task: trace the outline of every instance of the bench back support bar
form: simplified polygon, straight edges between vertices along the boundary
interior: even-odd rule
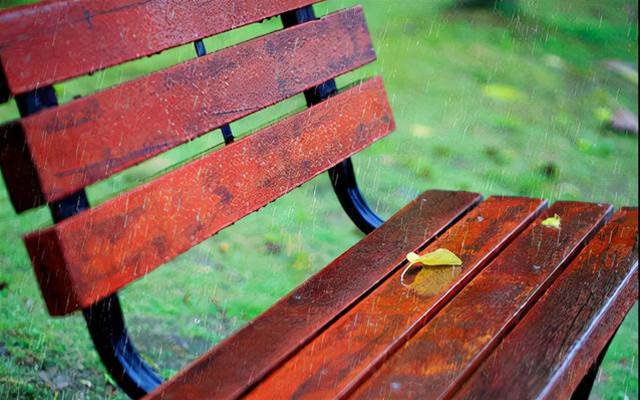
[[[363,233],[367,234],[381,225],[384,221],[370,207],[358,188],[351,158],[347,158],[328,171],[332,186],[342,207],[353,222]],[[323,101],[337,93],[337,88],[334,78],[320,85],[304,92],[307,105],[310,107]],[[280,16],[285,28],[317,19],[312,5],[284,13]]]

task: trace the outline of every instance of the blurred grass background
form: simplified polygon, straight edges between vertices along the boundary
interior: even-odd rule
[[[398,131],[354,158],[360,183],[373,206],[384,216],[389,216],[422,191],[431,188],[471,190],[487,194],[506,194],[613,203],[617,205],[638,205],[638,137],[616,133],[607,128],[607,121],[617,108],[637,109],[637,76],[620,74],[605,67],[612,60],[637,68],[637,3],[630,0],[558,2],[554,0],[521,0],[515,16],[489,10],[456,8],[453,1],[330,0],[315,7],[322,14],[362,2],[379,58],[378,63],[337,79],[340,87],[373,74],[382,74],[396,117]],[[128,323],[138,345],[167,376],[250,320],[361,238],[337,202],[325,174],[205,242],[121,292]],[[20,235],[51,223],[46,208],[15,216],[4,187],[0,189],[0,398],[124,398],[105,373],[91,344],[81,315],[51,319],[45,311]],[[592,397],[606,399],[638,398],[638,314],[636,305],[625,321],[609,351]],[[184,161],[221,145],[221,134],[216,130],[180,148],[164,154],[88,189],[91,202],[95,205]],[[62,102],[195,57],[192,44],[55,86]],[[304,99],[301,95],[231,125],[235,133],[244,135],[282,116],[304,108]],[[209,52],[282,28],[278,18],[205,40]],[[0,106],[0,122],[18,118],[14,102]],[[24,2],[0,0],[2,8]]]

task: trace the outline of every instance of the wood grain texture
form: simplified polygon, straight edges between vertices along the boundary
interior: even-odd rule
[[[0,67],[6,78],[6,87],[13,95],[64,80],[89,73],[130,60],[154,54],[163,50],[226,31],[317,2],[317,0],[236,0],[197,1],[145,0],[55,0],[6,10],[0,12]]]
[[[624,209],[616,214],[611,222],[602,229],[521,321],[466,383],[463,389],[454,396],[460,399],[497,399],[501,398],[536,399],[556,399],[569,398],[581,380],[621,323],[625,315],[638,298],[638,209]]]
[[[502,338],[559,274],[570,259],[577,253],[584,241],[594,233],[611,210],[610,206],[571,202],[557,202],[517,238],[453,298],[438,314],[404,345],[361,386],[353,393],[353,397],[362,399],[381,398],[446,398],[451,392],[455,391],[496,346]],[[561,230],[542,226],[540,221],[557,213],[562,219]]]
[[[337,317],[401,265],[407,252],[419,249],[457,220],[480,200],[480,196],[472,193],[460,192],[428,191],[409,204],[373,232],[244,328],[221,343],[148,396],[147,399],[223,399],[236,398],[285,360]]]
[[[425,249],[422,253],[444,248],[451,250],[463,260],[463,267],[426,267],[420,271],[420,283],[410,288],[400,282],[403,268],[395,272],[381,285],[278,369],[259,384],[246,398],[253,399],[278,398],[313,399],[322,399],[336,398],[353,383],[361,379],[413,333],[423,325],[476,274],[512,239],[532,221],[546,203],[541,200],[519,198],[491,197],[474,209]]]
[[[7,182],[17,182],[8,187],[13,204],[18,212],[43,203],[61,199],[91,184],[214,129],[276,103],[374,60],[375,55],[361,8],[355,7],[325,17],[321,19],[270,34],[173,67],[36,114],[13,123],[4,129],[3,153],[15,160],[1,162]],[[20,181],[25,171],[36,177]]]
[[[318,105],[286,119],[177,169],[149,183],[47,229],[28,235],[25,241],[50,311],[54,315],[63,314],[88,305],[126,285],[250,213],[262,207],[394,130],[394,122],[381,79],[375,78],[352,88]]]

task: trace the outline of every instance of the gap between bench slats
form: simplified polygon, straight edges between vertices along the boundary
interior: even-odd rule
[[[154,54],[160,51],[220,33],[298,8],[315,3],[320,0],[225,0],[209,1],[119,0],[85,1],[67,0],[63,1],[51,1],[7,10],[0,13],[0,75],[4,74],[9,91],[14,95],[131,60]],[[0,93],[0,98],[6,98],[9,93]]]
[[[250,213],[257,210],[391,132],[394,128],[394,122],[381,79],[375,78],[350,89],[320,104],[277,123],[175,170],[151,182],[44,230],[28,235],[25,241],[51,315],[59,315],[87,306],[138,278]]]
[[[638,234],[638,209],[623,209],[616,214],[611,222],[605,226],[580,254],[466,383],[463,389],[454,396],[460,399],[514,398],[521,399],[568,399],[612,336],[628,311],[638,298]]]
[[[417,251],[446,229],[480,201],[481,195],[465,192],[429,191],[424,193],[393,216],[379,228],[375,230],[331,263],[237,333],[222,342],[149,395],[148,399],[225,399],[236,398],[284,361],[342,313],[361,298],[402,264],[408,251]]]
[[[584,243],[602,224],[611,211],[611,206],[571,202],[558,202],[548,209],[470,282],[428,323],[390,358],[351,395],[359,399],[382,398],[446,398],[451,392],[456,390],[495,347],[504,336],[553,281]],[[561,230],[542,226],[541,221],[557,213],[563,221]]]
[[[150,75],[34,115],[0,128],[0,140],[4,142],[0,154],[0,163],[14,207],[19,212],[44,203],[61,199],[93,183],[207,132],[302,92],[327,80],[373,61],[375,56],[361,7],[355,7],[325,17],[321,19],[273,33]]]
[[[325,398],[335,398],[348,387],[351,382],[360,379],[371,369],[425,323],[506,245],[532,221],[547,203],[541,200],[521,198],[491,197],[479,205],[427,247],[422,253],[442,248],[450,249],[463,260],[463,266],[425,268],[422,272],[424,279],[412,289],[406,287],[400,281],[402,269],[397,271],[375,290],[306,346],[285,364],[259,384],[247,397],[251,399],[278,398],[312,399]]]

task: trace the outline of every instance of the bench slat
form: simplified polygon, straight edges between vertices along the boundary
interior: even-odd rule
[[[638,209],[625,209],[618,212],[610,223],[602,229],[517,326],[475,373],[455,397],[462,399],[510,398],[525,399],[568,399],[622,321],[625,315],[638,298]]]
[[[323,328],[363,296],[402,264],[406,253],[423,247],[457,220],[482,199],[478,194],[463,192],[429,191],[420,196],[334,261],[237,333],[222,342],[148,396],[149,399],[218,399],[237,398],[270,371],[278,366],[291,354],[310,340]]]
[[[333,14],[321,19],[270,34],[60,106],[23,119],[4,128],[5,144],[0,161],[14,207],[19,212],[43,203],[61,199],[86,186],[214,129],[283,100],[374,60],[375,56],[361,7],[356,7]]]
[[[354,392],[353,398],[391,398],[399,394],[404,398],[447,398],[493,349],[510,329],[553,281],[587,238],[597,230],[611,210],[611,206],[569,202],[557,202],[516,239],[491,263],[469,283],[427,324]],[[540,221],[557,213],[562,219],[561,230],[542,226]]]
[[[491,197],[474,209],[425,249],[422,253],[441,248],[450,249],[464,261],[463,267],[433,267],[433,281],[428,281],[417,291],[407,288],[399,281],[403,268],[395,272],[379,287],[328,328],[276,371],[260,383],[246,398],[250,399],[279,398],[311,399],[326,398],[339,398],[352,381],[357,381],[414,333],[432,317],[506,245],[532,221],[547,203],[541,200],[522,198]]]
[[[4,72],[9,91],[13,94],[21,93],[64,80],[89,73],[130,60],[154,54],[166,49],[220,33],[298,8],[315,3],[320,0],[219,0],[215,1],[117,0],[68,0],[62,1],[56,0],[7,10],[0,13],[0,76]]]
[[[126,285],[250,213],[262,207],[394,130],[394,122],[381,79],[375,78],[350,89],[324,102],[220,149],[101,205],[70,218],[50,228],[28,235],[25,240],[51,314],[63,314],[88,305]]]

